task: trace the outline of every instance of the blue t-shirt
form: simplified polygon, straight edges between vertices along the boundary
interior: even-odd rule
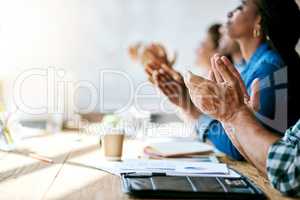
[[[277,52],[271,49],[267,43],[262,43],[257,49],[248,62],[246,62],[244,68],[241,73],[241,76],[250,95],[251,89],[251,85],[255,78],[260,78],[260,109],[258,113],[266,118],[273,119],[275,114],[275,103],[276,98],[275,93],[275,87],[271,86],[274,84],[274,73],[285,66],[281,58]],[[233,158],[238,160],[242,160],[243,158],[236,148],[234,146],[227,135],[223,128],[221,123],[207,116],[201,116],[198,120],[196,126],[196,130],[201,140],[205,138],[210,140],[215,146],[219,150]]]

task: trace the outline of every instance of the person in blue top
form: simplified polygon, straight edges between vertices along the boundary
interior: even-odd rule
[[[259,78],[260,86],[260,102],[258,115],[271,120],[275,117],[276,106],[277,102],[286,99],[283,95],[278,99],[276,96],[276,88],[274,85],[274,77],[277,72],[284,68],[284,63],[278,53],[271,48],[263,31],[259,9],[256,0],[245,0],[233,11],[228,14],[228,21],[226,24],[227,34],[239,43],[242,54],[245,61],[245,65],[241,75],[249,93],[254,88],[258,86],[254,80]],[[196,122],[196,130],[199,136],[200,140],[204,141],[207,139],[214,144],[216,148],[235,159],[240,160],[244,158],[242,156],[232,143],[228,137],[220,122],[214,119],[209,117],[198,110],[191,100],[181,75],[170,67],[162,66],[159,71],[153,71],[152,78],[159,89],[168,97],[171,102],[179,107],[186,116]],[[154,67],[149,63],[147,71],[151,71]],[[262,121],[262,124],[271,129],[271,127]],[[278,131],[283,130],[287,127],[281,127]],[[288,109],[284,107],[282,110]]]
[[[284,61],[288,70],[288,124],[297,123],[288,129],[283,137],[277,135],[272,131],[266,130],[257,120],[252,111],[257,111],[256,107],[251,105],[257,105],[259,98],[250,97],[241,78],[235,68],[225,56],[215,58],[215,66],[217,74],[213,73],[211,77],[218,76],[222,77],[221,82],[214,79],[207,80],[203,78],[190,73],[185,80],[186,84],[189,89],[189,93],[195,104],[203,112],[222,122],[230,139],[243,155],[245,159],[255,166],[260,171],[260,175],[267,177],[271,185],[284,195],[300,197],[300,131],[299,90],[298,86],[300,69],[300,55],[296,52],[295,47],[299,41],[300,33],[300,26],[296,26],[292,23],[286,22],[300,22],[300,11],[298,6],[294,0],[260,0],[260,8],[265,26],[265,31]],[[213,96],[213,98],[203,100],[197,97],[204,97],[206,96]],[[221,95],[225,93],[230,93],[230,95]],[[253,93],[257,97],[257,93]],[[215,88],[215,90],[208,89]]]
[[[239,43],[242,54],[246,62],[243,71],[240,73],[248,92],[251,92],[251,85],[257,77],[260,81],[261,86],[260,99],[260,108],[258,112],[261,115],[269,119],[274,119],[276,109],[276,88],[274,85],[274,74],[284,67],[284,63],[279,54],[270,47],[265,36],[264,30],[261,24],[261,18],[256,1],[257,0],[245,0],[233,11],[228,14],[228,20],[226,24],[228,35]],[[210,141],[221,151],[235,159],[241,160],[243,158],[239,152],[233,145],[222,127],[221,123],[205,115],[201,115],[197,122],[196,127],[202,126],[202,128],[197,128],[197,132],[202,140],[208,139]],[[277,100],[284,101],[284,96]],[[283,130],[287,127],[281,127],[278,131]],[[273,129],[266,124],[262,123],[267,127]],[[203,128],[204,123],[208,128]]]
[[[250,59],[246,63],[242,72],[241,71],[241,76],[248,91],[251,92],[251,88],[252,84],[257,77],[263,82],[267,82],[269,78],[274,79],[272,77],[274,73],[284,66],[283,62],[276,52],[271,49],[267,43],[262,43],[256,50]],[[216,148],[230,156],[235,159],[239,160],[243,159],[243,158],[231,142],[224,130],[221,123],[203,114],[197,121],[196,130],[202,141],[207,139],[213,143],[216,147]],[[258,112],[262,115],[270,119],[273,119],[275,115],[276,101],[275,88],[274,86],[270,86],[264,89],[261,89],[260,98],[260,109]],[[266,124],[264,125],[271,130],[274,130]],[[285,97],[282,97],[281,100],[283,101]],[[204,127],[206,123],[207,128]],[[283,129],[284,127],[280,128]]]

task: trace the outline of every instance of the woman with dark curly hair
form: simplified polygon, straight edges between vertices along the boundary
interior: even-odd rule
[[[241,76],[249,93],[254,86],[253,84],[255,79],[259,79],[262,83],[260,97],[259,108],[257,114],[260,118],[261,123],[270,130],[275,130],[281,135],[287,127],[279,115],[283,115],[287,111],[284,95],[277,96],[276,92],[277,88],[275,86],[274,81],[277,72],[282,72],[285,65],[278,52],[273,49],[269,43],[267,37],[265,30],[265,25],[262,19],[260,8],[259,0],[243,0],[240,5],[228,14],[228,20],[226,24],[226,27],[228,35],[239,44],[243,58],[245,59],[245,62]],[[231,142],[220,122],[201,113],[197,121],[196,129],[200,139],[205,141],[206,139],[213,143],[217,149],[237,160],[244,159],[240,153]],[[280,112],[278,108],[282,108]]]
[[[239,74],[231,62],[224,56],[219,57],[215,57],[213,61],[216,70],[210,80],[206,80],[200,77],[190,74],[186,81],[189,92],[194,103],[202,112],[211,116],[221,122],[226,131],[226,133],[239,152],[260,171],[267,176],[274,188],[287,195],[292,196],[300,196],[300,120],[292,128],[288,129],[282,138],[261,125],[253,113],[256,110],[254,105],[259,101],[258,95],[249,96],[245,88],[246,88]],[[300,89],[296,90],[298,80],[300,65],[300,59],[298,54],[296,53],[295,48],[300,36],[300,27],[290,22],[300,22],[300,13],[299,8],[294,0],[257,0],[259,6],[266,34],[286,63],[288,72],[288,88],[289,124],[300,118],[298,95]]]
[[[261,80],[261,86],[259,108],[257,114],[260,118],[261,123],[270,130],[276,130],[279,134],[283,135],[284,131],[287,127],[286,123],[278,123],[285,121],[279,119],[286,111],[286,96],[277,94],[277,89],[274,85],[274,81],[277,72],[283,70],[285,65],[278,52],[273,49],[269,43],[267,38],[260,8],[259,0],[244,0],[238,7],[228,14],[228,21],[226,24],[226,31],[230,38],[234,40],[239,44],[241,52],[245,62],[241,76],[246,86],[247,90],[257,89],[258,85],[256,79]],[[183,114],[187,116],[195,124],[195,128],[201,141],[209,140],[219,150],[237,160],[245,159],[233,144],[219,121],[207,115],[196,108],[191,99],[181,78],[176,79],[171,77],[180,76],[173,72],[168,72],[171,68],[163,68],[153,73],[149,73],[157,87],[169,98],[171,102],[181,108]],[[212,70],[215,70],[212,64]]]

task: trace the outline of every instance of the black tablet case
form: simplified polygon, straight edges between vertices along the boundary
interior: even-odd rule
[[[167,176],[164,174],[156,174],[146,175],[135,173],[127,173],[121,175],[122,181],[122,187],[124,192],[135,197],[144,198],[157,198],[196,199],[225,199],[252,200],[267,199],[264,193],[250,181],[246,177],[234,178],[210,177],[177,176]]]

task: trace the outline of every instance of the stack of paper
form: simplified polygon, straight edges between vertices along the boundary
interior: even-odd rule
[[[164,158],[171,157],[181,157],[195,155],[208,153],[213,151],[213,147],[210,145],[203,143],[195,141],[171,141],[167,142],[160,142],[148,144],[144,149],[144,153],[147,155],[154,157],[166,157]]]
[[[126,160],[121,162],[115,162],[103,161],[95,166],[93,166],[97,168],[108,172],[117,175],[124,173],[165,173],[166,175],[179,176],[203,176],[208,177],[208,176],[231,177],[239,177],[239,175],[233,171],[228,168],[226,164],[219,163],[197,162],[186,162],[166,160],[149,160],[135,159]]]

